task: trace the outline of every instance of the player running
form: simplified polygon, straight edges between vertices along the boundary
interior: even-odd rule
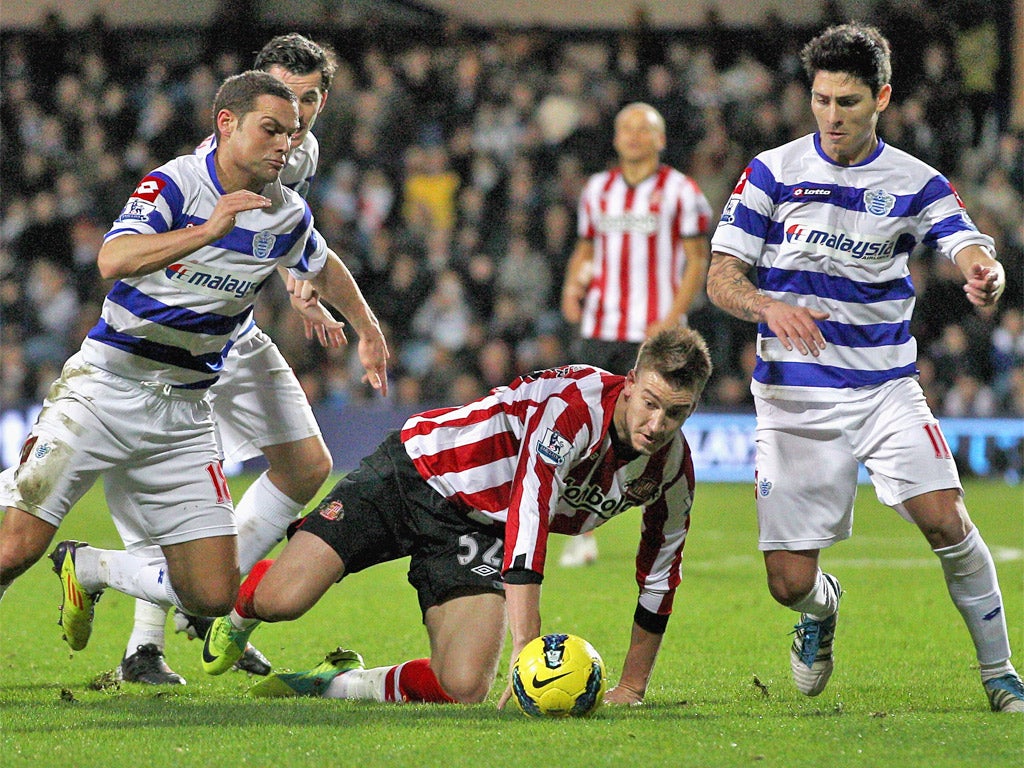
[[[798,690],[811,697],[822,693],[830,678],[841,588],[837,578],[819,569],[819,551],[850,536],[859,462],[865,464],[879,499],[919,527],[939,559],[951,597],[966,622],[979,660],[981,677],[992,711],[1024,712],[1024,687],[1011,662],[1003,604],[991,553],[968,515],[954,459],[917,381],[916,343],[909,329],[915,299],[907,259],[921,242],[955,262],[964,276],[966,298],[976,306],[994,306],[1005,286],[1004,270],[995,257],[992,239],[976,230],[951,184],[933,168],[878,139],[875,124],[892,97],[889,43],[873,27],[851,24],[829,28],[805,46],[801,57],[811,85],[811,105],[819,131],[759,155],[750,163],[726,206],[713,240],[707,293],[714,303],[737,317],[758,323],[757,361],[751,386],[757,408],[756,504],[769,588],[775,600],[801,614],[791,651],[791,670]],[[746,276],[755,266],[757,286]]]

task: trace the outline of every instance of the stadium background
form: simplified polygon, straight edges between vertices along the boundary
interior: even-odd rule
[[[704,5],[674,0],[647,3],[593,2],[568,9],[564,2],[406,2],[96,1],[53,10],[25,0],[7,0],[0,16],[0,322],[0,466],[9,466],[49,382],[95,320],[106,287],[93,266],[101,237],[144,172],[193,146],[210,132],[208,105],[219,80],[250,65],[254,52],[274,33],[297,30],[336,47],[343,64],[316,129],[323,155],[310,200],[320,229],[343,256],[385,325],[393,353],[392,395],[383,403],[360,384],[354,355],[327,353],[306,341],[280,290],[264,290],[258,318],[299,372],[340,469],[349,469],[392,427],[423,405],[466,400],[522,371],[570,361],[572,333],[556,311],[561,277],[573,244],[576,200],[585,177],[611,161],[611,120],[620,105],[637,98],[655,104],[668,119],[667,161],[694,176],[719,211],[745,162],[758,151],[814,129],[795,55],[804,41],[827,23],[856,17],[879,25],[894,44],[896,102],[879,124],[882,137],[934,164],[954,181],[979,227],[995,237],[1010,283],[999,311],[975,312],[962,297],[957,272],[923,248],[914,261],[922,381],[966,472],[1020,482],[1024,441],[1024,220],[1023,1],[809,2]],[[702,412],[687,428],[706,480],[751,478],[749,374],[754,330],[704,303],[690,318],[711,342],[717,370]]]

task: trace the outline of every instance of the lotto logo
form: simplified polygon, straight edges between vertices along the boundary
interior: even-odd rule
[[[131,197],[141,199],[151,203],[155,202],[157,198],[166,184],[165,180],[155,176],[147,176],[138,186],[133,193]]]

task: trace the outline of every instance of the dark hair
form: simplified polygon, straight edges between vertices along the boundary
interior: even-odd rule
[[[881,88],[890,82],[891,74],[890,46],[886,38],[875,27],[855,22],[830,27],[806,44],[801,52],[801,60],[808,79],[812,82],[819,71],[846,73],[856,77],[869,87],[873,96],[877,97]]]
[[[219,132],[216,125],[216,116],[222,110],[228,110],[240,118],[254,109],[257,99],[263,95],[269,95],[284,99],[297,105],[297,97],[281,80],[263,71],[251,70],[227,78],[219,88],[214,100],[213,111],[215,133],[219,137]]]
[[[661,375],[669,385],[676,389],[687,389],[698,395],[702,392],[711,375],[713,366],[706,342],[700,333],[688,328],[678,327],[665,330],[648,339],[641,345],[634,368],[638,372],[649,370]]]
[[[337,57],[333,49],[328,45],[315,42],[298,33],[290,33],[274,37],[259,52],[254,63],[254,69],[265,71],[276,65],[281,67],[294,74],[303,75],[319,72],[321,77],[321,87],[324,92],[329,91],[338,66]]]

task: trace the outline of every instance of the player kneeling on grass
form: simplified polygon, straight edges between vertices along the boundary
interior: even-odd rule
[[[549,532],[578,536],[636,505],[642,514],[635,569],[640,592],[621,680],[605,697],[611,703],[640,703],[644,698],[678,583],[694,488],[692,461],[681,427],[694,410],[712,369],[705,341],[695,331],[674,327],[644,342],[633,369],[625,377],[588,366],[568,366],[523,376],[466,405],[423,412],[410,418],[352,473],[341,480],[314,511],[291,527],[289,542],[277,560],[258,563],[243,584],[233,613],[214,622],[203,643],[204,670],[217,675],[231,668],[259,621],[294,620],[310,609],[337,580],[376,564],[411,555],[409,581],[416,587],[430,641],[431,657],[366,671],[357,652],[338,650],[311,671],[273,674],[252,689],[254,696],[304,695],[384,701],[481,702],[487,697],[496,674],[507,625],[512,637],[512,657],[541,632],[540,597]],[[507,687],[498,704],[503,707],[510,694]]]

